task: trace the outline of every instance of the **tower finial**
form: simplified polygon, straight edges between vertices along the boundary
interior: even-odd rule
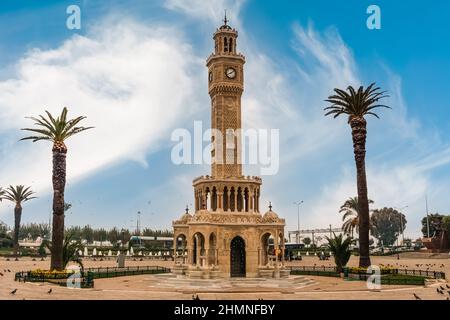
[[[272,204],[270,200],[269,205],[269,210],[272,211]]]
[[[185,212],[187,215],[189,213],[189,209],[188,205],[186,205]]]
[[[227,16],[226,13],[226,9],[224,10],[225,12],[224,18],[223,22],[224,20],[224,25],[226,26],[228,22]]]

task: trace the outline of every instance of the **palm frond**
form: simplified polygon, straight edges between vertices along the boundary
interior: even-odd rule
[[[25,137],[19,140],[31,140],[34,142],[41,140],[49,140],[53,142],[64,142],[68,138],[80,132],[93,128],[94,127],[75,127],[79,122],[86,118],[85,116],[79,116],[73,119],[67,120],[68,110],[65,106],[60,115],[55,118],[49,111],[45,110],[46,116],[40,115],[37,117],[26,117],[34,121],[36,128],[23,128],[22,130],[40,134],[37,135]]]
[[[13,201],[11,202],[22,204],[20,203],[25,202],[37,198],[35,197],[30,196],[35,193],[28,187],[21,185],[14,186],[10,185],[4,192],[2,198],[6,200]]]
[[[357,91],[352,85],[347,87],[346,91],[336,88],[334,90],[335,94],[329,96],[325,101],[331,104],[330,106],[324,108],[325,116],[331,115],[335,118],[343,114],[347,114],[350,118],[354,116],[359,117],[363,117],[366,115],[371,115],[380,118],[375,112],[371,111],[377,108],[392,108],[388,106],[376,103],[381,99],[390,97],[384,93],[387,91],[380,91],[380,87],[376,87],[375,83],[371,83],[367,88],[360,86]]]

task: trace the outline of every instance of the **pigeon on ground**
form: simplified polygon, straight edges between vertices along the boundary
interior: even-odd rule
[[[414,296],[416,300],[423,300],[417,295],[415,294],[417,293],[413,293]]]
[[[52,293],[52,288],[50,288],[47,293],[50,294]]]
[[[3,273],[0,272],[0,276],[3,276]]]
[[[9,293],[13,295],[17,292],[17,291],[17,288],[15,289],[14,290]]]

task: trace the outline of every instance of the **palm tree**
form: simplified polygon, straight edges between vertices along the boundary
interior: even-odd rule
[[[65,205],[64,198],[64,194],[66,179],[66,160],[67,148],[65,144],[65,140],[74,135],[93,127],[82,127],[76,125],[81,121],[87,117],[80,116],[73,119],[67,120],[67,114],[68,110],[65,106],[60,115],[56,119],[46,110],[47,118],[39,114],[39,118],[33,117],[28,117],[35,122],[36,128],[27,128],[21,129],[39,134],[34,136],[28,136],[20,140],[31,140],[34,142],[41,140],[47,140],[53,143],[52,151],[53,153],[53,171],[52,175],[53,189],[53,217],[52,236],[51,269],[62,270],[63,266],[64,223],[64,211]]]
[[[372,111],[378,107],[391,108],[378,103],[379,100],[386,97],[385,91],[380,91],[380,87],[375,87],[375,83],[371,83],[365,90],[361,85],[357,91],[350,85],[346,91],[336,88],[334,90],[335,94],[328,97],[325,101],[332,104],[323,110],[328,110],[324,116],[331,115],[335,118],[343,114],[348,116],[348,122],[351,127],[357,178],[358,211],[359,215],[359,236],[360,258],[359,263],[360,267],[366,267],[370,266],[369,240],[369,207],[365,163],[365,157],[366,151],[365,149],[367,132],[366,127],[367,123],[364,116],[368,115],[372,115],[379,118],[377,114]]]
[[[339,213],[344,213],[342,219],[344,222],[342,226],[342,230],[353,238],[354,229],[358,233],[359,229],[358,224],[359,226],[358,209],[358,197],[352,197],[345,201],[345,202],[340,208]],[[372,200],[368,199],[368,203],[370,204],[374,203]]]
[[[15,203],[14,214],[15,223],[14,224],[14,235],[13,239],[14,249],[14,255],[17,255],[19,247],[18,241],[21,218],[22,212],[22,203],[30,200],[36,198],[31,196],[34,192],[29,188],[31,187],[26,187],[22,185],[12,186],[10,185],[3,193],[2,198],[11,201]]]
[[[353,240],[351,237],[347,237],[344,241],[342,233],[337,236],[333,233],[333,238],[325,237],[328,242],[328,250],[333,254],[337,268],[337,272],[342,272],[343,267],[345,267],[351,257],[351,253],[350,246],[353,242]]]
[[[63,256],[62,262],[63,268],[66,268],[69,262],[74,262],[80,265],[82,269],[84,268],[81,257],[79,256],[78,251],[84,249],[84,247],[80,240],[74,240],[73,233],[69,232],[64,238],[63,248],[62,252]],[[49,241],[44,241],[42,245],[46,247],[52,252],[53,250],[52,245]]]

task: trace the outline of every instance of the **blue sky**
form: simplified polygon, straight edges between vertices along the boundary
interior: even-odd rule
[[[375,201],[374,207],[408,207],[405,211],[408,222],[406,234],[416,237],[428,194],[430,211],[449,212],[450,117],[445,97],[450,88],[450,46],[448,42],[450,2],[437,0],[427,7],[420,1],[324,1],[183,1],[179,0],[153,1],[2,1],[0,9],[0,185],[31,184],[39,198],[24,205],[23,222],[47,221],[51,210],[51,146],[43,143],[16,142],[23,135],[18,129],[29,124],[24,116],[40,114],[45,109],[57,112],[66,104],[72,115],[84,114],[95,129],[69,140],[67,200],[74,206],[67,216],[67,224],[88,224],[107,227],[132,227],[136,222],[136,211],[142,211],[142,225],[154,228],[169,228],[172,220],[182,214],[185,205],[193,202],[192,178],[209,172],[208,165],[174,165],[171,161],[171,132],[177,128],[192,129],[194,120],[201,120],[209,126],[209,99],[207,89],[205,60],[213,50],[212,33],[221,23],[223,9],[228,9],[231,25],[239,30],[238,47],[247,57],[243,108],[244,126],[252,128],[280,128],[280,169],[277,175],[263,177],[262,208],[271,200],[277,212],[287,220],[287,230],[295,230],[297,217],[293,201],[304,200],[301,210],[301,228],[315,228],[341,225],[338,206],[356,193],[350,131],[344,118],[335,120],[323,117],[324,98],[335,88],[376,82],[389,92],[390,98],[386,102],[394,109],[380,112],[381,120],[369,118],[367,149],[369,197]],[[82,30],[68,30],[66,8],[72,4],[81,6]],[[368,30],[366,9],[371,3],[381,7],[381,30]],[[12,224],[12,203],[0,203],[0,220]],[[247,168],[252,174],[257,168]]]

